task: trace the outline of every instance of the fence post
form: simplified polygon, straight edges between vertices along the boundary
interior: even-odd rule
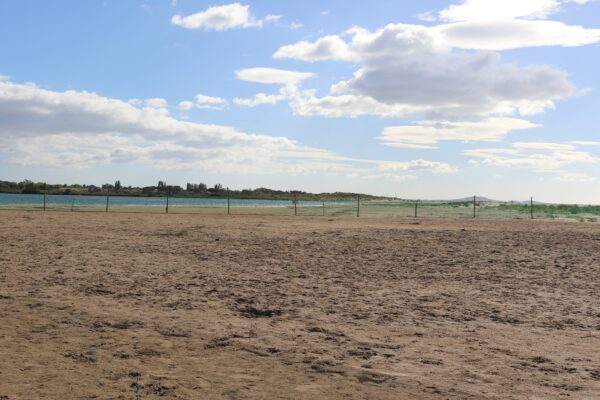
[[[230,192],[228,187],[227,190],[227,214],[230,215]]]
[[[533,208],[533,199],[531,196],[530,203],[530,207],[531,219],[534,219]]]
[[[294,207],[294,215],[297,216],[297,196],[295,192],[294,194],[294,201],[293,199]]]
[[[323,200],[322,205],[322,211],[324,217],[325,215],[325,203]]]
[[[46,211],[46,185],[44,182],[43,202],[43,211]]]
[[[169,211],[169,190],[167,186],[166,197],[166,212],[168,215]]]
[[[415,203],[414,218],[417,218],[418,216],[418,202],[419,202],[417,199]]]
[[[109,186],[107,189],[106,204],[105,212],[108,212],[109,204],[110,190]]]
[[[476,196],[473,196],[473,218],[476,218]]]
[[[361,216],[360,215],[360,195],[357,195],[357,217]]]

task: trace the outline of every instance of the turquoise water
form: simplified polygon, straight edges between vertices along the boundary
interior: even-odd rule
[[[102,207],[106,205],[106,196],[53,195],[46,195],[46,207],[59,206],[77,207],[88,206]],[[145,197],[111,196],[108,203],[112,207],[165,207],[166,203],[166,197]],[[33,194],[6,194],[0,193],[0,206],[20,206],[43,207],[43,195]],[[187,198],[169,197],[169,207],[185,206],[188,207],[192,206],[197,207],[227,207],[227,198]],[[231,198],[230,203],[231,207],[268,208],[289,207],[293,205],[292,201],[286,200],[269,200],[235,199]],[[299,201],[298,203],[303,207],[317,207],[322,206],[322,202],[316,201]],[[345,204],[341,202],[335,204]]]

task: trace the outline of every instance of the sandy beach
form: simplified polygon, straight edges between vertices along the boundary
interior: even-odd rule
[[[0,400],[67,399],[600,399],[600,225],[593,223],[516,220],[507,221],[410,219],[402,218],[301,217],[0,211]]]

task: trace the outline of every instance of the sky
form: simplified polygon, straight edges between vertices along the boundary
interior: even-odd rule
[[[0,2],[0,180],[100,184],[120,180],[123,185],[153,185],[159,180],[184,186],[187,182],[225,185],[233,189],[264,187],[315,192],[347,191],[417,199],[446,199],[477,195],[503,200],[534,200],[600,205],[600,0],[560,0],[350,1],[279,1],[125,0],[4,0]]]

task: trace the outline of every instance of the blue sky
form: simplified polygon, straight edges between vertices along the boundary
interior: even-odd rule
[[[502,199],[525,199],[531,196],[546,201],[600,203],[599,74],[600,2],[591,0],[475,0],[402,2],[394,1],[244,2],[238,3],[190,0],[100,1],[5,1],[0,4],[0,179],[99,184],[120,179],[124,184],[145,185],[161,180],[183,185],[187,182],[221,183],[232,188],[266,187],[312,191],[354,191],[414,198],[450,198],[476,194]]]

